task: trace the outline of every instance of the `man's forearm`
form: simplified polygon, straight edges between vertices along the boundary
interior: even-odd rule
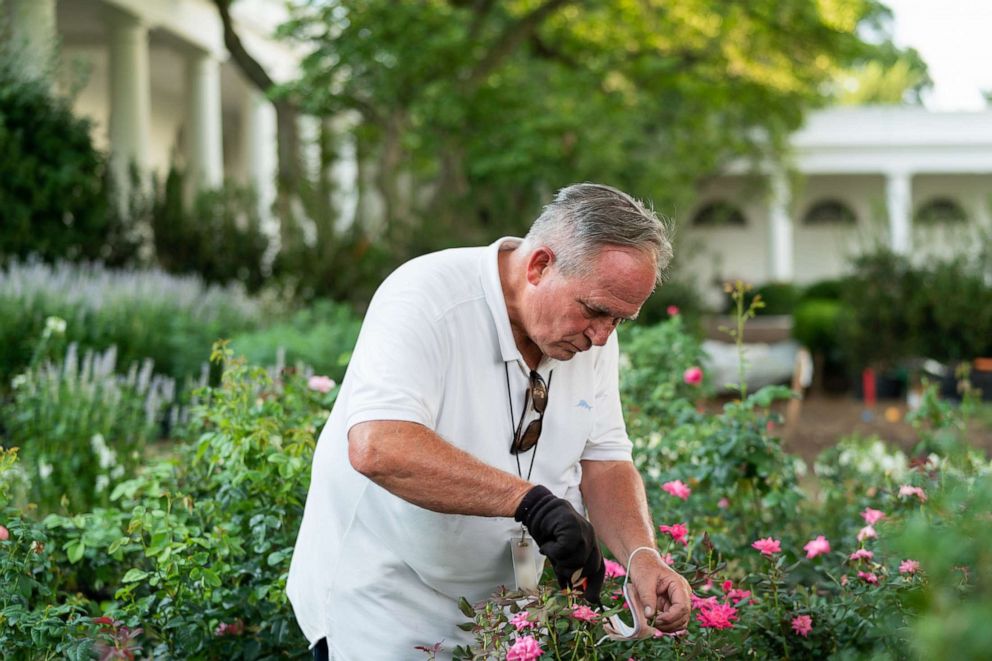
[[[624,461],[582,461],[583,474],[581,488],[590,519],[600,539],[621,562],[626,564],[632,551],[641,546],[656,547],[653,525],[647,503],[642,479],[632,463]]]
[[[512,517],[523,497],[534,485],[519,477],[493,467],[445,441],[431,430],[419,424],[399,421],[375,421],[355,425],[348,434],[349,458],[356,470],[395,495],[423,508],[447,514]]]

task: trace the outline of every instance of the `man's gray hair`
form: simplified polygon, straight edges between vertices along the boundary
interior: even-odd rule
[[[659,283],[674,254],[670,239],[671,225],[633,197],[613,187],[591,183],[581,183],[562,188],[534,222],[524,240],[522,247],[528,252],[544,244],[554,252],[558,267],[565,276],[582,276],[590,274],[593,261],[603,247],[609,245],[632,247],[654,256]]]

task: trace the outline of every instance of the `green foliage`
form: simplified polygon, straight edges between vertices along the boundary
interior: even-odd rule
[[[702,316],[706,311],[703,307],[702,296],[694,285],[685,280],[673,279],[665,282],[654,291],[644,303],[637,319],[638,325],[652,325],[660,323],[672,316],[669,312],[670,306],[675,306],[680,314],[687,329],[697,336],[701,332],[699,327]]]
[[[891,366],[908,357],[923,356],[945,361],[969,360],[992,352],[992,288],[986,283],[992,268],[981,256],[957,256],[947,259],[931,258],[919,266],[885,248],[856,258],[852,276],[845,281],[843,299],[844,305],[840,339],[849,356],[851,369],[856,370],[868,365]]]
[[[875,252],[859,256],[854,263],[854,272],[846,282],[843,297],[845,315],[842,322],[842,342],[850,357],[852,372],[869,366],[894,367],[898,360],[913,355],[913,329],[907,311],[920,287],[918,274],[905,257],[883,248]]]
[[[792,314],[801,293],[795,284],[788,283],[768,283],[755,287],[745,294],[744,305],[749,305],[753,299],[759,298],[765,303],[760,314],[764,315],[787,315]],[[733,314],[736,307],[733,297],[729,293],[725,298],[724,311]]]
[[[676,314],[667,321],[653,326],[633,325],[621,326],[619,333],[622,350],[622,366],[620,374],[621,400],[626,408],[625,416],[631,434],[637,435],[650,430],[671,428],[683,414],[686,407],[691,408],[693,401],[706,395],[709,391],[705,386],[686,383],[684,376],[687,369],[700,365],[703,357],[700,340],[686,331],[682,314]]]
[[[730,159],[758,157],[783,147],[790,131],[800,126],[804,110],[825,101],[825,84],[838,68],[869,59],[885,50],[861,40],[857,28],[882,12],[877,3],[847,2],[812,4],[804,0],[716,4],[702,0],[674,4],[601,0],[590,2],[436,2],[351,0],[333,3],[312,1],[294,4],[293,20],[281,30],[308,53],[301,78],[279,91],[317,116],[331,116],[349,110],[358,122],[346,131],[354,138],[360,167],[371,175],[358,192],[361,198],[373,187],[383,205],[383,214],[359,214],[358,225],[365,236],[375,236],[392,263],[438,247],[483,242],[499,235],[522,232],[552,189],[575,181],[592,180],[613,184],[652,200],[662,213],[685,206],[696,181]]]
[[[211,357],[224,367],[221,385],[198,393],[202,403],[190,428],[196,441],[179,448],[176,458],[149,464],[137,477],[117,485],[110,497],[114,506],[71,516],[52,514],[30,528],[53,554],[51,565],[35,571],[33,611],[69,609],[108,616],[95,636],[98,644],[135,645],[156,658],[270,658],[304,652],[307,645],[296,626],[284,591],[290,556],[302,514],[316,432],[326,419],[336,394],[310,390],[301,376],[288,371],[273,378],[263,370],[249,367],[219,344]],[[58,632],[41,629],[34,643],[35,653],[52,653],[70,635],[64,625]],[[9,513],[8,528],[27,525],[18,513]]]
[[[910,315],[915,331],[915,343],[920,353],[943,361],[970,360],[975,357],[992,355],[992,285],[988,279],[992,272],[992,268],[984,267],[978,260],[964,256],[957,256],[944,260],[936,260],[919,268],[920,289],[911,301]]]
[[[105,259],[112,256],[108,238],[120,232],[119,222],[108,208],[105,181],[106,161],[91,143],[89,122],[73,116],[68,100],[55,95],[47,81],[25,78],[17,69],[16,61],[0,47],[0,155],[0,207],[3,211],[3,230],[0,234],[0,264],[33,254],[43,259]]]
[[[82,512],[107,503],[110,491],[123,477],[132,475],[143,459],[146,444],[156,437],[164,408],[172,402],[175,388],[171,380],[152,376],[152,361],[147,361],[140,367],[134,363],[126,377],[116,375],[116,351],[112,348],[102,353],[86,352],[80,359],[75,345],[70,345],[64,359],[58,362],[40,362],[15,378],[11,402],[0,407],[0,420],[5,428],[6,444],[20,448],[28,478],[26,498],[44,513],[60,510],[60,505],[70,512]]]
[[[831,278],[817,281],[807,286],[802,290],[799,302],[804,302],[809,299],[838,301],[842,299],[845,281],[845,278]]]
[[[992,509],[992,482],[987,471],[984,476],[947,479],[926,505],[909,516],[893,541],[893,547],[902,557],[913,558],[926,568],[928,579],[921,590],[912,593],[908,602],[916,617],[912,624],[911,639],[915,654],[922,659],[942,657],[951,649],[958,659],[983,659],[992,647],[992,633],[987,625],[992,612],[992,528],[989,524],[989,513]]]
[[[836,100],[839,105],[922,105],[922,92],[933,85],[926,64],[915,49],[909,49],[907,53],[893,62],[886,62],[879,60],[868,62],[843,74],[840,78]]]
[[[323,300],[299,311],[287,322],[274,324],[263,329],[235,336],[230,345],[240,355],[244,355],[250,364],[269,365],[276,364],[280,348],[285,351],[284,361],[289,364],[304,363],[320,373],[330,376],[339,381],[343,378],[345,369],[358,336],[361,322],[348,305]]]
[[[157,270],[112,270],[96,265],[61,263],[50,265],[33,263],[11,263],[0,273],[0,377],[5,385],[26,367],[48,317],[59,317],[67,321],[66,341],[78,343],[81,351],[92,350],[102,351],[116,345],[118,364],[127,365],[150,358],[159,373],[179,379],[198,374],[208,358],[210,345],[215,340],[256,326],[263,317],[260,302],[247,297],[239,286],[232,285],[227,287],[209,286],[196,276],[171,276]]]
[[[812,352],[817,352],[827,355],[832,355],[840,350],[838,339],[839,323],[842,307],[840,303],[834,300],[816,299],[807,299],[797,305],[793,314],[793,337]]]
[[[252,191],[229,181],[217,190],[197,191],[191,209],[184,202],[185,176],[173,167],[169,173],[161,190],[157,195],[151,216],[156,260],[166,272],[181,274],[197,274],[209,283],[240,282],[252,291],[259,289],[264,281],[263,258],[268,246],[268,239],[261,231],[256,196]]]

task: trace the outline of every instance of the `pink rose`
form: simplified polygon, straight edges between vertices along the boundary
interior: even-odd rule
[[[859,560],[863,559],[870,560],[873,558],[873,552],[867,549],[862,548],[857,550],[849,556],[849,560]]]
[[[725,497],[723,497],[718,501],[717,506],[721,509],[727,509],[730,504],[730,500]]]
[[[878,583],[878,577],[874,573],[868,572],[858,571],[858,577],[867,583],[875,585],[879,584]]]
[[[675,305],[669,305],[666,310],[668,315],[672,317],[677,316],[680,312],[679,308]]]
[[[605,576],[608,578],[616,578],[626,576],[626,571],[622,565],[610,559],[604,559],[605,567]]]
[[[821,535],[804,545],[803,549],[807,551],[807,558],[810,559],[822,554],[830,552],[830,545],[823,535]]]
[[[866,507],[864,511],[861,514],[867,524],[873,525],[883,518],[885,518],[885,514],[879,510]]]
[[[683,500],[687,500],[691,492],[690,488],[680,480],[666,482],[662,485],[662,489],[666,492]]]
[[[510,621],[517,631],[536,626],[535,622],[529,621],[529,615],[527,611],[521,611],[512,617]]]
[[[315,375],[309,378],[308,383],[308,388],[325,394],[336,386],[336,382],[327,376]]]
[[[674,541],[678,542],[684,545],[688,544],[686,540],[687,532],[687,527],[683,522],[678,524],[668,525],[660,525],[659,528],[660,532],[670,535]]]
[[[751,591],[738,589],[732,589],[727,593],[726,598],[728,602],[732,602],[737,607],[743,600],[750,600],[751,595]]]
[[[899,566],[899,574],[912,574],[916,573],[919,569],[919,561],[908,559],[901,562]]]
[[[922,502],[926,502],[927,497],[922,488],[909,485],[901,485],[898,494],[900,497],[915,496]]]
[[[752,543],[751,546],[766,556],[771,557],[773,554],[781,552],[780,541],[769,537],[768,538],[760,539]]]
[[[812,618],[808,615],[799,615],[792,619],[791,625],[794,632],[804,637],[808,637],[808,635],[812,629]]]
[[[237,636],[242,634],[244,630],[244,623],[239,619],[231,623],[219,623],[214,632],[214,635],[218,637],[227,636]]]
[[[709,607],[702,607],[697,614],[697,619],[703,628],[728,629],[733,627],[732,622],[737,619],[737,609],[729,604],[716,604]]]
[[[540,647],[538,641],[532,636],[524,636],[517,639],[507,652],[506,661],[532,661],[541,656],[544,652]]]
[[[0,525],[0,541],[6,541],[10,538],[9,530],[4,526]]]
[[[860,530],[857,535],[857,540],[861,542],[869,538],[877,538],[877,533],[872,525],[867,525]]]
[[[586,605],[578,605],[573,607],[571,615],[574,619],[585,622],[594,622],[598,616],[596,612]]]
[[[686,369],[683,374],[683,379],[686,384],[691,385],[698,385],[702,382],[703,372],[698,366],[693,366]]]

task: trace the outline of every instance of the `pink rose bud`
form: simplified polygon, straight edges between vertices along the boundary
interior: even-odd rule
[[[9,538],[9,530],[4,526],[0,525],[0,541],[7,541]]]
[[[667,308],[667,314],[672,317],[677,316],[680,312],[679,308],[675,305],[669,305]]]
[[[697,385],[702,382],[703,372],[698,366],[694,366],[685,370],[683,376],[684,382],[689,385]]]
[[[337,385],[334,380],[326,376],[318,375],[313,375],[308,381],[308,387],[312,390],[323,393],[327,393]]]

